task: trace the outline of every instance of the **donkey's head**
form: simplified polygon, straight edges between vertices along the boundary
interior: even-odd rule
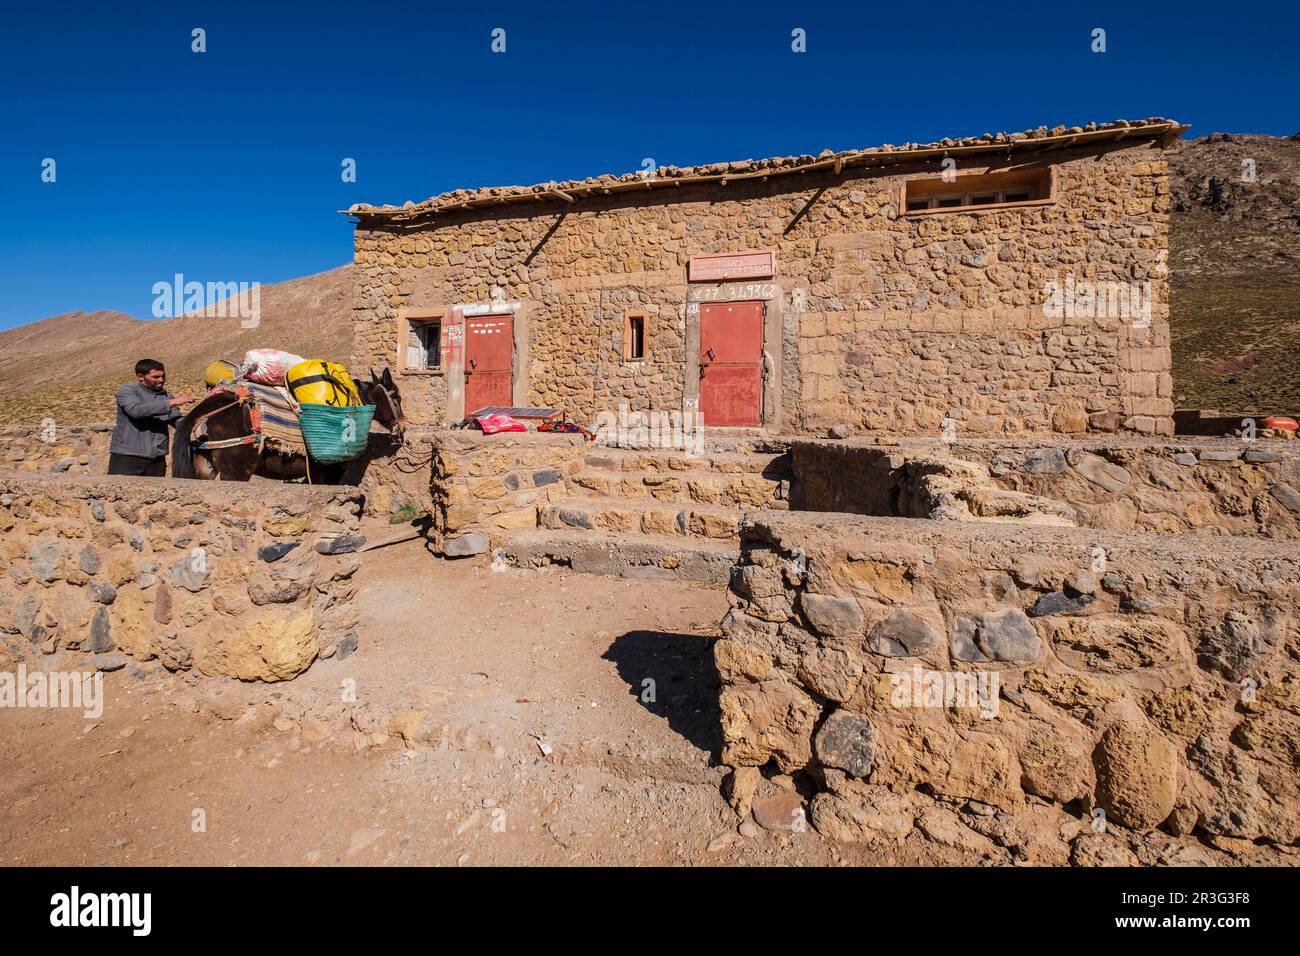
[[[377,421],[388,429],[398,443],[402,442],[405,426],[405,420],[402,410],[400,393],[389,369],[386,365],[381,374],[371,369],[371,381],[363,390],[363,399],[368,403],[376,406],[375,417]]]

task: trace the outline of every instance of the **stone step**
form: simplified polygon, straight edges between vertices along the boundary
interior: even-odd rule
[[[734,540],[685,539],[679,536],[641,535],[630,537],[587,530],[546,530],[513,534],[508,542],[493,552],[515,567],[534,568],[557,565],[579,572],[651,580],[682,580],[714,585],[727,583],[732,566],[739,558],[739,543]]]
[[[774,479],[755,474],[728,474],[712,472],[670,472],[660,471],[636,472],[589,469],[567,476],[566,483],[571,492],[580,497],[598,496],[621,500],[653,499],[660,501],[716,505],[743,510],[759,508],[782,510],[786,508],[789,489],[789,479]]]
[[[752,452],[718,451],[692,456],[680,451],[639,450],[616,448],[597,448],[584,458],[585,468],[610,471],[713,472],[725,474],[754,474],[774,478],[790,478],[791,464],[788,452]]]
[[[539,527],[558,530],[604,532],[632,537],[642,535],[655,535],[731,541],[737,537],[741,520],[747,510],[691,503],[683,507],[681,503],[604,498],[576,497],[557,500],[539,509]]]
[[[791,438],[766,436],[737,436],[715,435],[707,429],[704,440],[698,444],[699,450],[704,455],[735,453],[740,454],[778,454],[788,451],[792,442]],[[610,450],[671,455],[681,455],[686,453],[684,449],[665,448],[630,445],[608,445],[599,444],[591,446],[596,450]]]

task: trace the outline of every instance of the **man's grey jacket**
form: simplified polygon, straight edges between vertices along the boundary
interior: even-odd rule
[[[110,446],[110,453],[154,459],[165,456],[168,448],[168,426],[183,416],[180,409],[169,404],[172,394],[168,392],[157,392],[138,381],[121,386],[116,392],[117,414]]]

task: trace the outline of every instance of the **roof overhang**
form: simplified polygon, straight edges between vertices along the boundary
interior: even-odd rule
[[[662,175],[641,177],[636,174],[598,177],[585,181],[540,184],[530,187],[495,187],[450,193],[404,207],[358,205],[338,212],[363,220],[380,220],[397,223],[413,222],[441,214],[525,204],[563,202],[574,205],[582,200],[625,193],[638,193],[677,189],[685,185],[730,183],[828,171],[838,175],[851,168],[879,168],[953,157],[978,157],[1054,151],[1112,143],[1136,145],[1154,140],[1162,150],[1172,145],[1190,126],[1163,119],[1133,123],[1111,124],[1091,130],[1077,129],[1043,135],[1012,134],[907,147],[878,147],[789,160],[748,161],[732,164],[717,164],[685,170],[665,168]],[[693,172],[698,168],[715,170],[718,165],[729,167],[723,171]]]

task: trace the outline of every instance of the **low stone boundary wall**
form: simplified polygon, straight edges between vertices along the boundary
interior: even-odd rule
[[[364,540],[357,534],[361,495],[357,488],[268,484],[246,484],[97,476],[33,475],[0,471],[0,629],[11,657],[68,655],[70,668],[84,655],[94,655],[99,667],[121,666],[123,654],[140,661],[157,658],[168,668],[248,680],[279,681],[293,678],[317,660],[355,649],[357,617],[351,578],[362,562],[353,552]]]
[[[1021,858],[1065,863],[1058,835],[1074,816],[1072,835],[1088,837],[1096,820],[1133,831],[1294,845],[1300,835],[1300,551],[1290,542],[1123,533],[1083,529],[766,512],[747,515],[716,660],[723,684],[720,697],[725,763],[733,768],[731,800],[744,816],[772,777],[794,781],[774,798],[782,816],[802,814],[805,798],[813,825],[826,836],[846,842],[905,836],[915,825],[952,834],[952,806]],[[1021,821],[1049,822],[1045,856],[1029,853],[1034,827]],[[1129,851],[1111,839],[1112,861],[1131,862]]]
[[[47,471],[72,473],[105,473],[108,462],[108,450],[112,427],[111,423],[95,424],[84,426],[63,426],[51,418],[49,425],[13,425],[0,430],[0,469],[11,469],[21,471]]]
[[[581,468],[592,444],[581,434],[555,433],[504,433],[492,436],[466,429],[437,432],[433,439],[432,496],[434,504],[433,545],[446,556],[464,556],[482,553],[502,542],[509,532],[537,528],[538,507],[565,495],[565,477]]]
[[[370,446],[365,460],[357,464],[365,470],[358,484],[365,495],[365,508],[368,515],[388,517],[403,511],[432,512],[431,481],[436,436],[430,432],[407,432],[401,445],[397,446],[384,434],[372,433]],[[345,481],[352,477],[345,474]]]
[[[943,442],[912,440],[889,443],[860,440],[794,441],[791,451],[793,476],[790,505],[794,510],[840,512],[881,516],[907,515],[899,500],[907,462],[927,458],[958,459],[987,468],[989,489],[1033,495],[1066,505],[1076,524],[1086,527],[1176,533],[1245,535],[1300,539],[1300,442],[1220,440],[1157,442],[1110,440],[1043,443],[992,441]]]
[[[352,462],[343,479],[345,483],[360,486],[365,494],[366,514],[385,517],[407,508],[422,512],[431,510],[430,487],[433,434],[429,432],[407,432],[401,445],[397,445],[385,430],[377,427],[371,434],[366,454]],[[106,475],[112,422],[82,426],[64,426],[56,424],[48,430],[39,425],[14,425],[0,431],[0,469],[26,471]]]

